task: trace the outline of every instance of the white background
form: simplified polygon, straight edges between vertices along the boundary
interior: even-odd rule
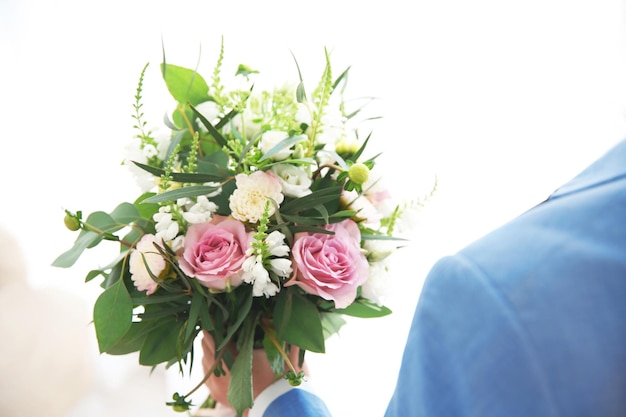
[[[383,151],[380,163],[397,199],[415,198],[427,193],[436,175],[440,185],[437,193],[421,214],[409,247],[398,253],[388,304],[395,314],[385,319],[351,321],[338,336],[328,342],[326,355],[309,355],[314,382],[336,417],[381,416],[392,393],[405,337],[424,276],[438,258],[452,253],[539,202],[624,136],[626,108],[626,63],[623,3],[616,0],[550,0],[328,1],[157,1],[0,0],[0,225],[16,236],[27,261],[30,285],[39,292],[59,287],[83,301],[90,311],[98,286],[82,283],[86,271],[109,260],[101,254],[90,254],[71,270],[59,270],[49,266],[58,254],[70,247],[75,237],[63,227],[63,210],[111,211],[118,202],[132,199],[138,194],[130,174],[120,165],[124,145],[133,134],[131,114],[137,80],[144,63],[151,63],[143,94],[151,124],[158,125],[169,104],[158,71],[163,41],[168,62],[193,68],[200,60],[200,71],[209,78],[223,34],[226,48],[225,70],[244,62],[278,83],[296,79],[293,51],[310,86],[318,79],[324,60],[323,47],[329,48],[336,74],[351,65],[348,95],[378,97],[369,110],[384,117],[373,125],[372,146]],[[70,415],[174,416],[162,403],[189,381],[180,382],[175,374],[138,368],[135,358],[98,356],[94,346],[92,392],[78,403]],[[18,384],[0,395],[36,399],[39,390],[66,391],[68,386],[41,386],[36,382],[47,370],[41,369],[27,392]],[[9,313],[17,320],[26,313],[13,310]],[[28,361],[28,352],[16,360]],[[50,352],[51,361],[61,353]]]

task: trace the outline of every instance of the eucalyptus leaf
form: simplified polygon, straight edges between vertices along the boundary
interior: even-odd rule
[[[200,185],[196,186],[190,186],[182,188],[172,190],[161,193],[149,198],[143,201],[150,203],[160,203],[172,201],[175,201],[180,198],[189,197],[194,197],[202,195],[206,195],[215,192],[219,187],[210,186],[204,185]]]
[[[79,236],[74,243],[74,245],[68,250],[60,255],[53,261],[52,266],[66,268],[72,267],[80,257],[84,250],[91,246],[92,248],[94,242],[98,242],[102,239],[100,235],[94,232],[88,231],[81,231]]]
[[[298,135],[296,136],[291,136],[286,138],[282,140],[274,146],[260,158],[259,162],[269,158],[270,158],[284,149],[287,149],[297,143],[308,140],[308,136],[304,135]]]
[[[132,302],[122,279],[117,282],[105,290],[97,299],[94,306],[93,319],[100,352],[106,352],[129,330],[132,320]]]

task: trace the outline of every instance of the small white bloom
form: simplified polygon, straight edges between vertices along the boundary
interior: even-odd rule
[[[270,130],[262,134],[259,144],[260,149],[264,155],[266,154],[273,148],[283,140],[288,138],[288,134],[282,131]],[[292,151],[289,147],[281,149],[279,152],[273,154],[270,158],[275,161],[279,161],[283,160],[287,158],[292,155]]]
[[[309,177],[308,172],[303,168],[298,166],[287,164],[279,164],[274,166],[270,169],[276,174],[280,182],[283,194],[287,196],[297,198],[302,197],[311,193],[310,187],[313,181]]]
[[[286,258],[276,258],[270,260],[270,264],[272,271],[278,275],[278,276],[286,278],[290,276],[293,271],[292,264],[291,260]]]
[[[289,253],[289,246],[285,242],[285,235],[277,230],[272,232],[265,238],[265,242],[267,243],[269,252],[272,256],[283,257],[287,256]]]
[[[159,240],[170,241],[176,237],[179,231],[179,226],[177,222],[173,220],[171,212],[171,208],[168,206],[164,206],[159,209],[159,212],[153,215],[153,219],[156,223],[155,226],[156,232],[156,236]]]
[[[263,266],[261,256],[251,256],[246,259],[242,265],[243,272],[242,277],[243,281],[253,285],[253,296],[256,297],[264,296],[267,298],[275,295],[278,291],[278,287],[270,280],[269,273]]]
[[[207,196],[198,196],[196,203],[191,206],[187,211],[182,214],[184,220],[191,224],[203,223],[211,220],[213,214],[218,208],[216,204],[208,200]]]

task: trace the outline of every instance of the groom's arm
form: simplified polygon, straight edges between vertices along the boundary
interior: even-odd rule
[[[312,390],[310,386],[310,382],[304,381],[300,387],[293,387],[286,380],[281,379],[270,386],[262,392],[255,400],[254,406],[250,412],[249,417],[288,417],[292,416],[305,417],[331,417],[331,414],[324,402]]]

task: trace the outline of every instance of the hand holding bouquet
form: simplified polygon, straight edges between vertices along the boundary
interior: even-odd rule
[[[386,259],[401,243],[393,234],[395,224],[408,206],[393,203],[375,173],[375,156],[365,156],[370,135],[363,138],[348,126],[361,109],[347,110],[343,95],[348,70],[334,77],[328,52],[322,76],[312,92],[302,82],[268,91],[256,91],[253,81],[256,72],[241,64],[236,73],[242,88],[227,90],[222,80],[223,44],[210,82],[193,70],[163,62],[160,69],[167,88],[177,104],[165,121],[169,134],[157,137],[146,127],[142,111],[142,87],[147,66],[142,70],[134,105],[136,135],[125,163],[135,173],[143,192],[135,201],[118,204],[111,212],[93,212],[85,218],[81,212],[66,211],[65,223],[71,230],[80,231],[73,247],[56,259],[53,265],[70,268],[85,250],[108,240],[120,245],[120,253],[105,266],[88,272],[87,281],[101,276],[103,291],[94,305],[94,323],[100,351],[115,355],[139,352],[140,365],[178,365],[181,371],[193,364],[194,340],[203,331],[211,336],[215,345],[214,365],[208,374],[223,375],[225,365],[230,371],[229,403],[241,414],[253,404],[251,373],[253,349],[263,349],[275,373],[298,385],[304,375],[294,366],[288,352],[297,346],[301,365],[306,351],[325,352],[325,340],[344,324],[343,316],[378,317],[391,313],[382,303],[376,282],[386,270]],[[169,405],[180,411],[190,409],[189,394],[175,394]]]

